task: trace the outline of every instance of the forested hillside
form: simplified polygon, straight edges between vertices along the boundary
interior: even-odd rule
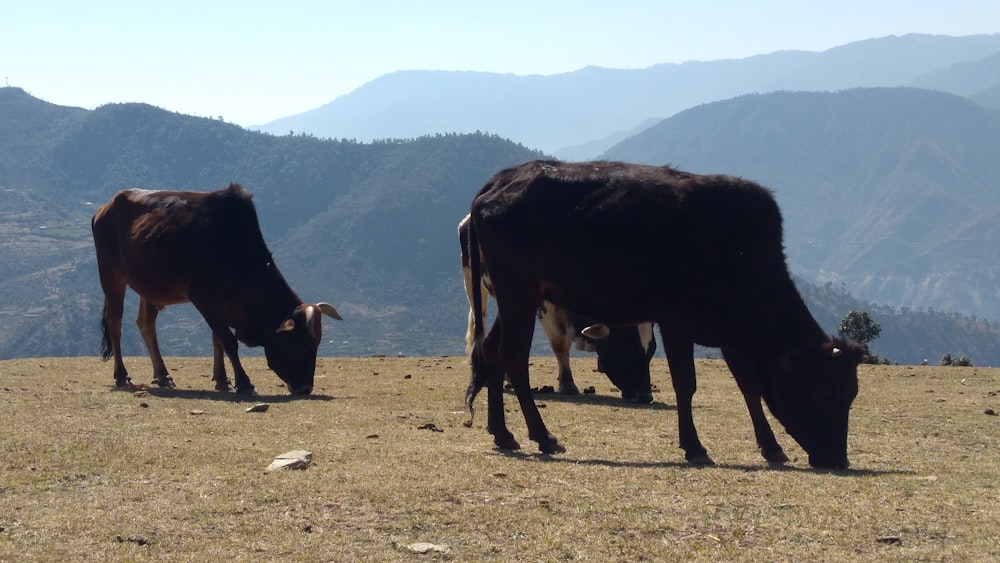
[[[745,96],[692,108],[658,124],[605,152],[606,158],[674,166],[696,172],[724,172],[751,178],[773,188],[785,218],[787,251],[792,269],[813,283],[843,285],[858,298],[914,309],[933,308],[1000,320],[1000,158],[1000,120],[983,107],[955,95],[910,88],[877,88],[831,92],[788,92]]]
[[[12,88],[0,89],[0,212],[4,217],[0,255],[8,266],[0,275],[1,294],[0,357],[27,355],[76,355],[96,353],[100,341],[97,332],[100,296],[88,223],[95,208],[125,187],[208,190],[239,182],[253,193],[264,234],[288,280],[304,299],[332,301],[348,320],[330,327],[324,353],[428,353],[445,350],[462,351],[465,318],[456,229],[478,187],[494,171],[541,154],[489,134],[428,136],[420,139],[365,144],[300,136],[277,137],[248,131],[223,122],[175,114],[142,104],[115,104],[88,111],[53,106]],[[169,308],[161,316],[164,349],[173,354],[211,353],[209,334],[191,306]],[[145,354],[140,341],[127,322],[126,353]]]
[[[343,322],[326,321],[321,355],[398,354],[414,355],[463,354],[467,307],[461,280],[456,229],[478,187],[497,170],[542,154],[490,134],[444,135],[369,143],[319,139],[303,135],[277,136],[250,132],[222,121],[184,116],[141,104],[111,104],[91,111],[49,105],[15,88],[0,89],[0,254],[4,267],[0,272],[0,357],[97,354],[101,299],[88,225],[94,209],[124,187],[214,190],[236,180],[253,192],[264,234],[284,275],[305,300],[329,300],[345,316]],[[872,309],[884,332],[873,351],[906,363],[947,353],[968,355],[979,363],[1000,363],[1000,339],[994,326],[966,317],[937,313],[907,313],[861,304]],[[167,355],[210,355],[210,333],[192,307],[182,306],[167,308],[160,317],[162,347]],[[860,306],[840,289],[803,287],[808,301],[826,328],[832,331],[846,312]],[[146,354],[131,320],[125,322],[125,354]],[[536,351],[547,354],[544,339],[537,338]],[[129,318],[135,314],[134,297],[125,307]],[[146,365],[134,366],[140,381]]]

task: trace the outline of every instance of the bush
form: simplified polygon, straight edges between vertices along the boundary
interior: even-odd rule
[[[946,353],[940,360],[940,366],[947,366],[970,367],[974,365],[972,361],[968,356],[962,356],[957,358],[953,357],[950,353]]]
[[[881,331],[881,326],[870,315],[867,311],[850,311],[842,321],[837,331],[839,335],[848,337],[856,341],[867,344],[878,338]]]
[[[893,365],[894,363],[887,357],[880,356],[880,355],[871,353],[866,356],[864,363],[874,365]]]

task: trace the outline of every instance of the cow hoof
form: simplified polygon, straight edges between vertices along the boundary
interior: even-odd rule
[[[766,461],[772,464],[782,464],[786,463],[790,460],[785,453],[780,448],[775,451],[762,451],[762,454]]]
[[[215,390],[221,392],[229,392],[235,390],[228,382],[224,382],[220,383],[217,382],[215,385]]]
[[[553,439],[547,443],[539,443],[539,448],[542,454],[554,454],[565,453],[566,451],[565,447]]]
[[[242,395],[246,395],[251,396],[256,395],[255,389],[252,385],[247,387],[237,388],[235,393]]]
[[[560,383],[558,390],[559,394],[564,395],[578,395],[580,392],[576,384],[572,382],[568,383]]]
[[[710,457],[707,453],[699,453],[701,454],[687,455],[686,457],[687,461],[697,466],[714,466],[715,463]]]
[[[494,442],[496,447],[501,450],[519,450],[520,446],[518,442],[511,436],[504,438],[499,438],[495,437]]]
[[[170,377],[159,379],[154,379],[153,384],[154,384],[162,388],[175,388],[175,384]]]
[[[809,459],[809,465],[817,469],[838,470],[844,470],[849,469],[850,465],[847,456],[835,458],[814,456],[810,454]]]

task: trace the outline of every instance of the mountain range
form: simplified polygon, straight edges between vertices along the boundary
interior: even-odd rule
[[[0,88],[0,275],[0,357],[96,354],[101,298],[89,230],[90,214],[120,188],[218,189],[235,180],[254,193],[263,231],[285,276],[305,300],[329,300],[346,317],[343,323],[327,325],[321,355],[394,354],[462,354],[467,307],[458,266],[457,226],[477,188],[498,169],[545,154],[520,139],[509,140],[484,127],[467,135],[431,128],[396,140],[389,133],[374,135],[375,142],[323,139],[302,129],[277,135],[246,130],[223,121],[176,114],[143,104],[111,104],[92,110],[51,105],[16,88]],[[996,59],[987,52],[1000,36],[957,38],[910,36],[865,42],[833,50],[837,60],[851,60],[845,53],[867,46],[879,51],[902,41],[939,45],[944,55],[918,49],[924,60],[894,71],[894,75],[953,84],[955,88],[869,87],[830,92],[784,91],[740,95],[678,109],[667,119],[637,119],[640,129],[619,135],[606,149],[599,142],[587,145],[596,157],[671,165],[695,172],[723,172],[752,178],[773,189],[784,214],[788,261],[816,318],[831,332],[851,309],[871,310],[884,329],[872,350],[901,362],[934,361],[943,354],[966,355],[983,364],[1000,364],[1000,330],[990,320],[1000,319],[1000,284],[995,283],[1000,213],[1000,126],[995,108],[984,101],[994,89],[989,80],[966,78]],[[177,306],[161,313],[161,342],[166,354],[210,354],[210,335],[191,306]],[[795,63],[814,54],[786,52],[790,77],[823,76]],[[144,355],[139,335],[126,324],[125,354]],[[542,123],[552,104],[546,96],[532,119]],[[749,62],[764,69],[777,60],[768,55]],[[449,73],[413,73],[418,79],[448,78]],[[398,73],[399,89],[419,92]],[[876,57],[864,48],[855,60]],[[581,97],[578,92],[565,100],[567,108]],[[583,146],[593,137],[580,136],[574,142]],[[503,106],[511,116],[524,108]],[[887,53],[884,57],[899,62],[902,55]],[[719,61],[736,69],[742,61]]]
[[[739,59],[662,64],[635,70],[589,67],[563,74],[521,76],[495,73],[407,70],[384,75],[316,109],[252,127],[272,133],[304,132],[325,138],[368,140],[388,138],[411,138],[435,132],[464,132],[487,131],[565,159],[587,159],[598,155],[651,118],[665,118],[696,105],[747,94],[780,91],[832,91],[862,87],[916,86],[959,94],[1000,112],[1000,34],[958,37],[914,34],[853,42],[821,52],[781,51]]]

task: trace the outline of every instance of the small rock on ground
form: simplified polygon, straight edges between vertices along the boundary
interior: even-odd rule
[[[450,547],[446,545],[442,545],[425,542],[415,542],[406,546],[409,551],[420,554],[435,553],[446,554],[450,553]]]
[[[273,471],[281,469],[305,469],[312,463],[312,453],[304,450],[294,450],[277,456],[267,468],[266,471]]]

